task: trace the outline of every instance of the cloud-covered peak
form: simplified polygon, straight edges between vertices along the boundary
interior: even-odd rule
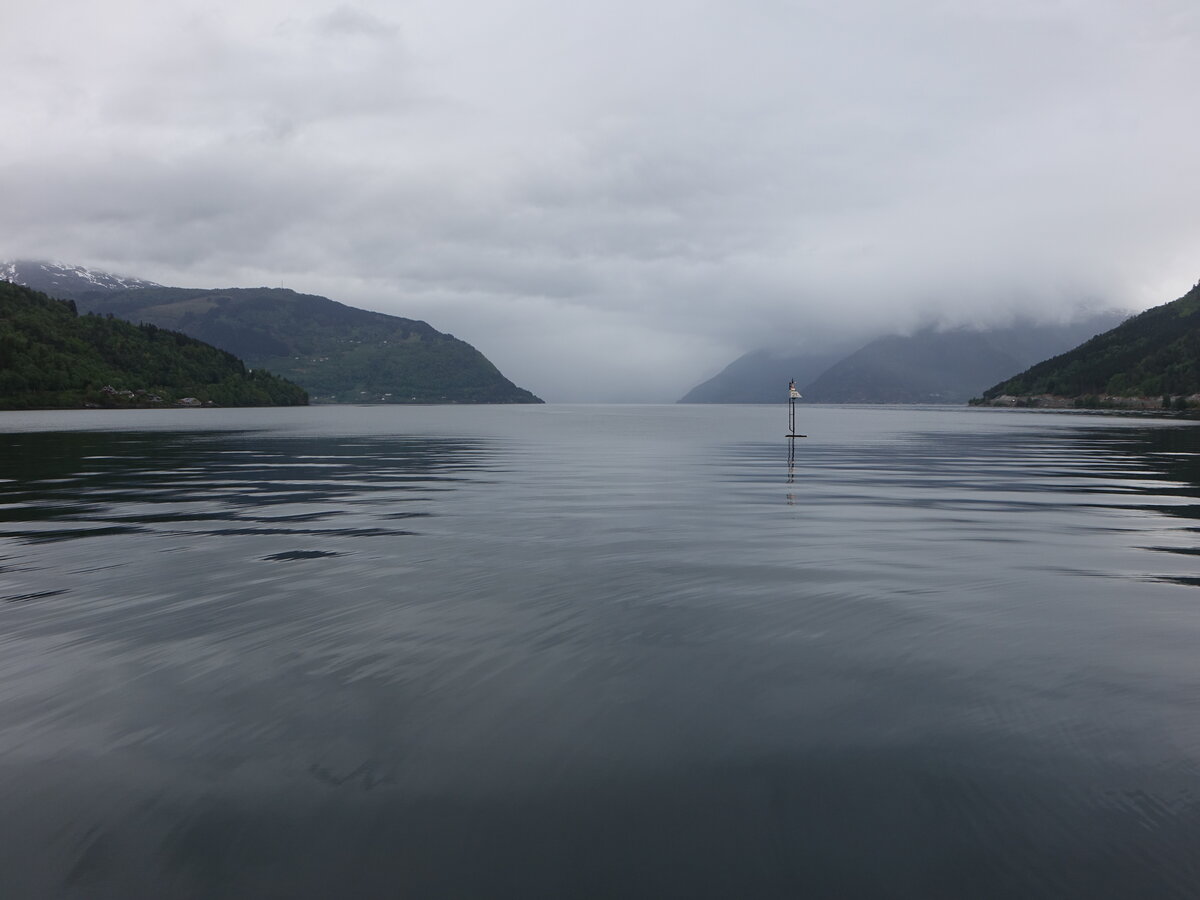
[[[115,5],[29,4],[12,9],[0,40],[0,74],[15,85],[0,138],[0,247],[17,256],[53,256],[178,284],[281,284],[432,322],[485,347],[502,368],[550,399],[671,399],[745,350],[870,327],[909,330],[931,322],[984,323],[1022,313],[1059,317],[1068,306],[1147,306],[1179,296],[1196,278],[1200,184],[1192,175],[1200,125],[1189,113],[1200,74],[1200,16],[1192,2],[998,3],[742,3],[471,4],[455,0],[393,4],[255,0],[218,13],[206,4],[117,1]]]

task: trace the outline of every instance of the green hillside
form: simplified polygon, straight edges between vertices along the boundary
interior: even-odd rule
[[[189,337],[151,325],[135,325],[112,316],[78,315],[74,302],[58,300],[19,285],[0,280],[0,408],[71,408],[92,405],[109,407],[170,405],[185,398],[225,406],[305,405],[309,399],[301,388],[263,370],[250,371],[233,355]]]
[[[1067,352],[1035,365],[1024,372],[985,391],[982,398],[986,403],[1002,396],[1021,397],[1048,395],[1079,399],[1086,405],[1104,405],[1103,398],[1169,397],[1177,406],[1186,405],[1185,398],[1200,392],[1200,283],[1181,298],[1147,311]]]
[[[132,290],[74,292],[79,308],[174,329],[236,354],[250,365],[269,369],[305,387],[317,402],[540,403],[540,399],[506,379],[486,357],[469,344],[419,321],[350,307],[327,298],[276,288],[230,289],[215,290],[141,286]]]

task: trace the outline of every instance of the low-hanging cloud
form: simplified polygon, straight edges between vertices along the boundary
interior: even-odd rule
[[[834,334],[1005,319],[1018,312],[1061,317],[1079,306],[1141,308],[1177,297],[1198,278],[1200,182],[1192,172],[1200,128],[1190,110],[1200,75],[1200,12],[1190,0],[1063,2],[743,2],[471,3],[454,0],[397,4],[252,1],[216,13],[209,4],[119,0],[104,6],[66,0],[10,10],[0,41],[0,73],[8,87],[0,153],[0,255],[58,259],[184,285],[283,285],[430,322],[480,346],[511,378],[550,399],[672,399],[743,351],[762,345],[802,345]]]

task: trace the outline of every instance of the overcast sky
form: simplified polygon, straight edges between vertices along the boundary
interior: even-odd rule
[[[584,0],[430,0],[339,4],[306,0],[46,0],[10,3],[0,30],[0,258],[50,258],[181,286],[287,286],[367,308],[423,319],[476,345],[517,383],[550,400],[673,400],[745,351],[765,344],[810,344],[844,328],[905,329],[933,321],[982,322],[1023,311],[1059,317],[1079,305],[1143,309],[1178,297],[1200,278],[1200,5],[1196,0],[728,0]]]

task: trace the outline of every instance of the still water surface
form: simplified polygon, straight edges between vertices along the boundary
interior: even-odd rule
[[[1192,423],[999,410],[806,407],[792,458],[783,407],[389,407],[0,414],[0,895],[7,898],[186,897],[1200,897],[1200,431]]]

